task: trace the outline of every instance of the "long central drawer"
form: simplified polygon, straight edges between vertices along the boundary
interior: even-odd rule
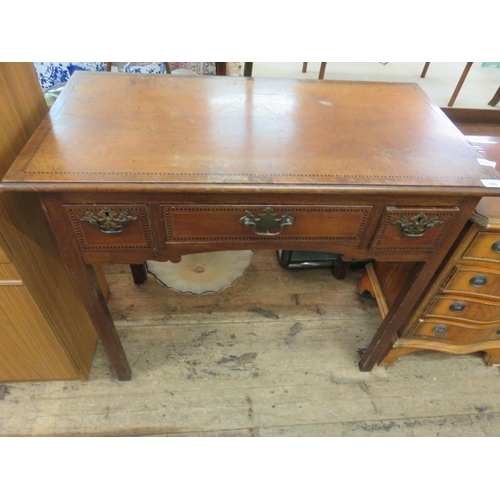
[[[359,241],[373,206],[326,206],[240,205],[236,206],[220,205],[192,205],[188,206],[162,206],[167,242],[195,242],[228,240],[237,241],[271,239],[282,240],[340,240]]]

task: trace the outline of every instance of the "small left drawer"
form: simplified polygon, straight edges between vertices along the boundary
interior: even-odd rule
[[[139,204],[128,205],[110,204],[102,204],[96,205],[92,204],[76,205],[64,205],[81,247],[84,251],[102,251],[111,250],[116,251],[147,250],[154,249],[154,238],[152,233],[147,205]]]

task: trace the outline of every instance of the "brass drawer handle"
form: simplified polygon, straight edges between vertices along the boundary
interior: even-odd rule
[[[491,249],[496,253],[500,253],[500,240],[499,240],[492,244]]]
[[[436,325],[432,330],[436,337],[441,338],[445,338],[448,334],[448,330],[446,326],[442,325]]]
[[[451,312],[461,312],[465,309],[466,305],[465,303],[461,302],[456,302],[452,304],[451,304],[449,308]]]
[[[470,285],[471,285],[476,288],[479,288],[485,285],[487,282],[488,281],[486,276],[481,275],[477,275],[470,279]]]
[[[421,237],[432,227],[444,224],[444,221],[440,221],[438,216],[429,219],[424,213],[421,213],[408,220],[405,215],[401,215],[400,220],[393,222],[392,221],[392,225],[399,225],[401,230],[403,234],[409,237]]]
[[[273,208],[268,207],[263,210],[263,212],[256,217],[248,210],[245,210],[245,215],[239,220],[240,224],[253,227],[253,232],[260,236],[275,236],[281,234],[283,227],[292,225],[296,219],[290,215],[290,211],[287,211],[281,218],[276,218],[277,213],[273,213]]]
[[[98,227],[101,232],[108,234],[116,234],[121,233],[128,224],[132,221],[136,221],[138,217],[130,214],[129,210],[125,209],[119,214],[108,208],[102,208],[96,215],[87,209],[84,213],[84,216],[78,219],[82,222],[87,222]]]

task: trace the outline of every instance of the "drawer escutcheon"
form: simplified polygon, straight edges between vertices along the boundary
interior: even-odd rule
[[[88,210],[84,212],[84,216],[78,219],[82,222],[88,222],[91,224],[96,226],[102,232],[108,234],[117,234],[122,232],[129,222],[138,220],[138,216],[131,215],[128,209],[125,209],[119,214],[112,210],[105,207],[95,214]]]
[[[499,240],[494,243],[493,243],[491,247],[492,251],[496,253],[500,253],[500,240]]]
[[[478,288],[483,287],[487,282],[488,280],[486,276],[482,275],[477,275],[470,279],[469,284],[476,288]]]
[[[296,219],[290,215],[290,211],[287,211],[281,218],[276,218],[277,215],[271,207],[266,207],[256,218],[249,210],[245,210],[245,215],[239,220],[240,224],[253,227],[253,232],[260,236],[273,236],[281,234],[283,227],[292,225]]]
[[[396,221],[392,222],[392,225],[399,225],[401,230],[405,236],[412,237],[421,237],[432,227],[444,224],[444,222],[439,220],[438,216],[433,217],[429,219],[424,213],[421,213],[408,220],[405,215],[401,215],[400,219]]]
[[[462,302],[456,302],[452,304],[451,304],[449,308],[450,310],[451,311],[456,313],[461,312],[466,308],[466,304]]]
[[[442,325],[438,325],[434,327],[433,326],[432,332],[439,338],[445,338],[448,334],[448,330],[446,326]]]

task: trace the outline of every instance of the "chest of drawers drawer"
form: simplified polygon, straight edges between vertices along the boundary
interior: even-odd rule
[[[471,244],[464,253],[463,259],[482,260],[500,263],[500,234],[498,233],[479,232],[476,236]]]
[[[449,293],[462,294],[472,296],[495,299],[500,298],[500,270],[477,267],[470,267],[465,265],[459,264],[451,278],[442,291]]]
[[[74,205],[64,205],[82,250],[89,251],[120,250],[124,251],[133,250],[149,250],[154,249],[154,240],[147,205],[141,204],[120,205],[116,204],[88,204]]]
[[[444,341],[455,342],[462,344],[475,343],[482,341],[500,340],[500,325],[490,325],[478,327],[477,325],[473,325],[457,324],[446,321],[429,321],[425,320],[417,323],[416,327],[410,335],[414,337],[421,337],[431,339],[439,339]]]
[[[281,241],[299,240],[330,241],[335,240],[358,241],[362,235],[373,207],[369,206],[294,206],[274,205],[270,206],[244,205],[233,206],[229,205],[192,205],[188,206],[162,206],[167,242],[241,241],[254,241],[271,239]]]
[[[438,295],[431,302],[425,313],[425,319],[442,318],[454,321],[460,321],[482,323],[500,322],[500,302],[475,299],[459,296],[450,297]]]

